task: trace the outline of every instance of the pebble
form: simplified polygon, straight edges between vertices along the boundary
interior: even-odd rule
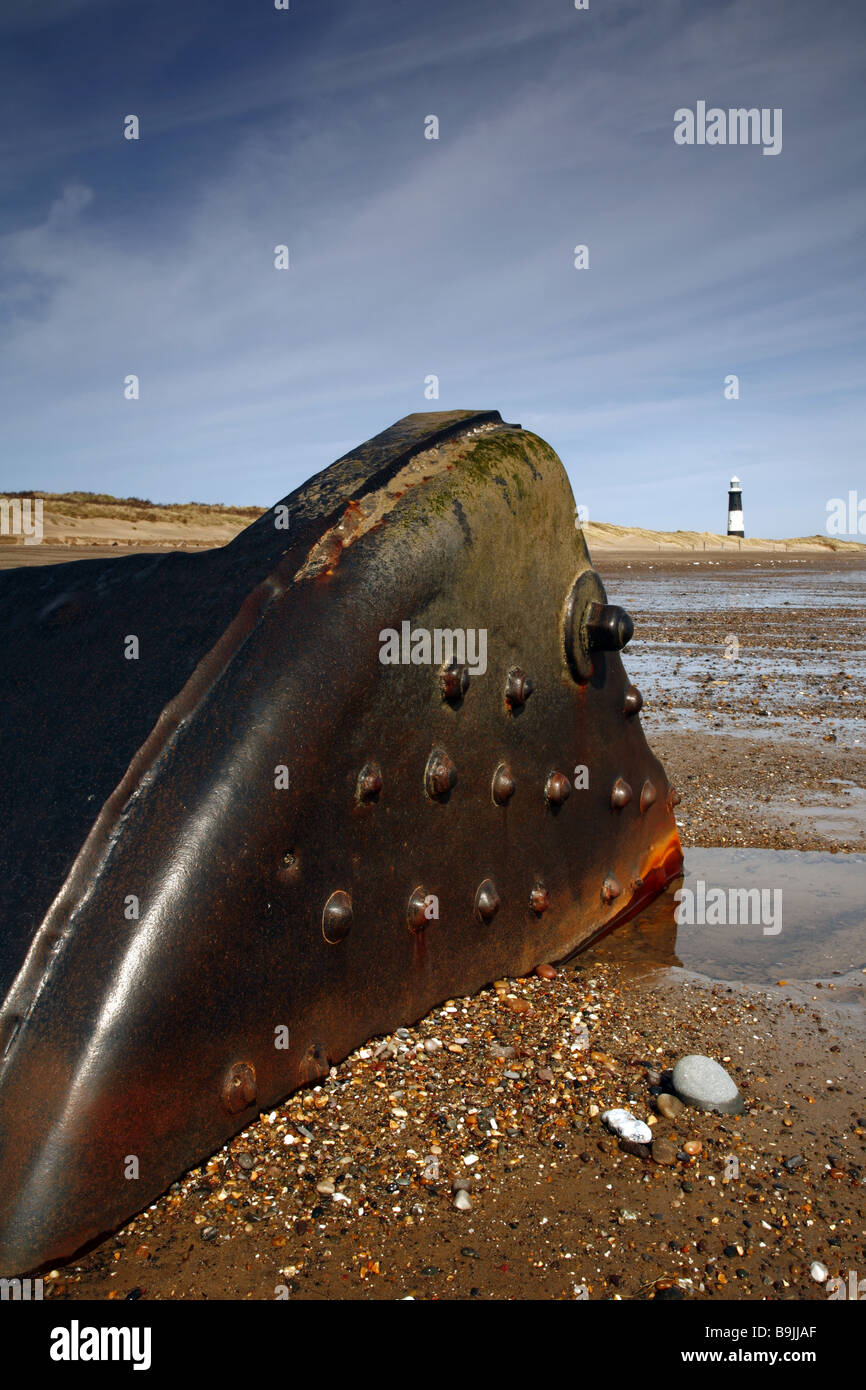
[[[745,1108],[743,1100],[734,1081],[720,1064],[709,1057],[698,1054],[691,1054],[678,1060],[673,1071],[672,1083],[675,1091],[681,1100],[695,1109],[730,1114],[741,1114]]]
[[[557,974],[556,968],[549,964],[539,964],[536,968],[535,973],[539,978],[550,980],[555,978]]]
[[[685,1108],[683,1102],[676,1096],[667,1093],[663,1093],[656,1098],[656,1107],[660,1115],[669,1120],[674,1120],[684,1112]]]
[[[457,1256],[465,1283],[490,1260],[508,1262],[514,1292],[526,1291],[525,1270],[554,1270],[544,1276],[550,1296],[568,1296],[573,1272],[549,1238],[555,1228],[524,1207],[524,1197],[543,1185],[567,1213],[571,1178],[586,1197],[587,1240],[604,1230],[606,1261],[590,1259],[580,1274],[603,1299],[677,1285],[689,1299],[723,1290],[769,1297],[809,1296],[809,1263],[824,1246],[835,1261],[831,1274],[857,1265],[849,1225],[866,1166],[853,1141],[866,1139],[866,1118],[840,1107],[836,1130],[829,1127],[807,1095],[823,1096],[814,1077],[760,1066],[760,1011],[715,985],[679,1002],[668,1020],[639,1009],[613,969],[593,987],[587,971],[560,970],[554,991],[540,978],[503,981],[503,991],[533,1001],[535,1012],[518,1018],[491,989],[430,1013],[387,1057],[374,1058],[375,1041],[339,1066],[316,1093],[304,1090],[258,1121],[182,1184],[191,1195],[176,1211],[184,1236],[208,1226],[210,1289],[253,1253],[298,1259],[317,1277],[310,1250],[326,1238],[333,1257],[330,1292],[373,1292],[381,1258],[383,1291],[398,1266],[396,1297],[410,1288],[418,1299],[419,1260],[439,1252],[422,1238],[452,1209],[467,1220],[451,1229],[450,1242],[478,1231],[480,1257]],[[699,1038],[741,1083],[751,1113],[742,1118],[704,1117],[672,1094],[670,1066]],[[141,1240],[155,1250],[156,1217],[147,1213],[136,1221],[114,1284],[122,1295],[143,1273]],[[649,1145],[622,1139],[592,1117],[619,1108],[635,1123],[657,1120]],[[169,1294],[165,1259],[163,1273],[149,1261],[147,1297]],[[723,1155],[737,1151],[745,1182],[725,1185]],[[159,1215],[171,1219],[175,1201],[160,1199]],[[429,1292],[448,1293],[447,1262],[440,1289],[423,1280]],[[704,1141],[700,1159],[685,1152],[698,1136]],[[805,1010],[796,1039],[814,1031]],[[463,1296],[490,1296],[489,1279],[477,1294],[464,1287]],[[365,1283],[342,1287],[342,1272]],[[828,1275],[811,1296],[824,1299]],[[752,1061],[758,1074],[745,1084]]]
[[[794,1155],[785,1160],[783,1165],[787,1171],[791,1172],[802,1166],[805,1161],[801,1155]]]
[[[202,1240],[211,1241],[215,1239],[217,1235],[217,1230],[215,1226],[203,1226],[201,1233]]]
[[[666,1166],[670,1166],[676,1163],[677,1148],[675,1144],[669,1140],[659,1137],[654,1139],[652,1147],[652,1156],[655,1162]]]
[[[810,1266],[810,1275],[815,1282],[824,1283],[827,1279],[829,1275],[829,1270],[822,1262],[815,1260]]]
[[[641,1158],[649,1158],[652,1152],[650,1143],[638,1141],[622,1136],[619,1140],[619,1146],[622,1151]]]
[[[702,1152],[703,1146],[701,1141],[697,1139],[687,1140],[683,1145],[683,1151],[690,1157],[696,1157]]]
[[[639,1120],[624,1109],[614,1109],[603,1112],[602,1121],[616,1134],[622,1139],[641,1145],[651,1144],[653,1138],[651,1129],[644,1122]]]
[[[529,1000],[522,998],[507,998],[505,1001],[507,1005],[514,1013],[521,1014],[525,1014],[532,1011],[532,1006]]]

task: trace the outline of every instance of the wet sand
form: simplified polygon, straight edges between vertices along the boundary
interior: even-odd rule
[[[862,1084],[866,948],[839,971],[801,978],[785,975],[785,935],[769,941],[758,980],[735,983],[683,969],[677,954],[671,893],[647,914],[546,978],[504,981],[473,998],[454,1000],[413,1027],[359,1049],[317,1089],[297,1095],[256,1123],[117,1234],[48,1278],[45,1295],[54,1299],[397,1299],[827,1299],[808,1267],[818,1258],[834,1276],[865,1269],[866,1109]],[[866,787],[863,669],[864,571],[839,556],[780,561],[769,575],[736,557],[698,573],[690,559],[596,557],[611,599],[631,608],[637,626],[625,666],[647,697],[642,719],[650,742],[685,797],[677,812],[686,857],[691,846],[749,846],[841,852],[866,849],[858,794]],[[725,1062],[748,1104],[739,1118],[686,1111],[674,1122],[656,1115],[654,1089],[679,1056],[697,1050]],[[624,1152],[601,1123],[601,1111],[625,1105],[674,1145],[671,1164]],[[731,631],[741,642],[737,662],[722,654]],[[455,1209],[455,1189],[468,1188],[470,1210]],[[681,1146],[692,1139],[701,1149],[689,1157]]]

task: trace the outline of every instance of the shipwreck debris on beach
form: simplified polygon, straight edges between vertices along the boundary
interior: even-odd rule
[[[360,1042],[423,1016],[437,1002],[561,959],[633,915],[680,871],[682,859],[673,813],[676,796],[639,727],[640,698],[619,660],[632,620],[608,599],[573,520],[574,502],[563,466],[545,442],[489,411],[409,416],[315,476],[219,551],[120,558],[5,571],[2,657],[4,922],[0,950],[0,1274],[69,1255],[151,1202],[178,1176],[295,1089],[320,1082]]]

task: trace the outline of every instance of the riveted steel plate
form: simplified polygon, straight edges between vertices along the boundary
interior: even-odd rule
[[[0,1273],[14,1273],[69,1254],[126,1219],[288,1092],[317,1080],[365,1039],[418,1018],[443,999],[567,955],[632,914],[680,870],[681,858],[666,775],[646,744],[637,714],[641,702],[610,643],[628,636],[621,617],[592,616],[607,648],[583,642],[577,669],[568,647],[589,621],[575,607],[575,582],[602,607],[607,602],[573,518],[575,505],[563,467],[549,445],[491,411],[409,416],[301,486],[220,551],[135,557],[2,572],[0,698],[3,708],[3,921],[0,954]],[[637,793],[618,806],[612,791],[621,780]]]

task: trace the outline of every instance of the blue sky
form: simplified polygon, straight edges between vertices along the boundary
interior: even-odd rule
[[[171,499],[270,504],[343,452],[412,410],[492,407],[550,440],[594,521],[723,530],[728,476],[742,477],[747,534],[783,535],[823,532],[828,498],[866,491],[864,455],[866,118],[862,72],[866,16],[860,3],[802,0],[592,0],[586,12],[566,0],[293,0],[287,13],[268,0],[4,0],[0,14],[0,491],[82,489]],[[783,149],[771,158],[757,146],[676,146],[673,111],[701,100],[720,107],[783,108]],[[142,125],[138,142],[123,140],[123,118],[134,112]],[[289,245],[291,269],[274,270],[274,245]],[[124,400],[124,377],[139,375],[141,399]],[[740,376],[740,400],[724,400],[726,374]],[[589,245],[589,269],[573,268],[575,244]],[[423,138],[428,114],[440,118],[439,141]],[[439,376],[439,402],[424,399],[428,375]]]

